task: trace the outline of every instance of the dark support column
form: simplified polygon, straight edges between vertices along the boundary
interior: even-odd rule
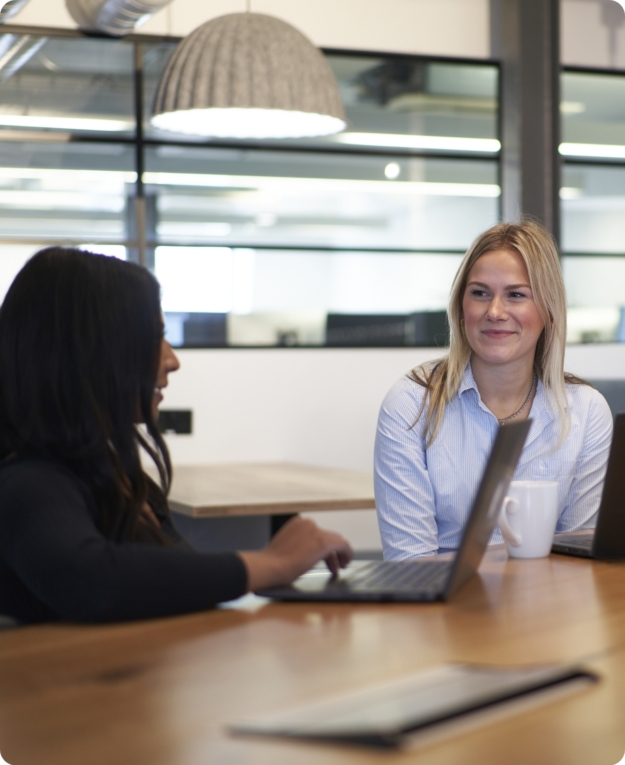
[[[558,151],[560,126],[559,98],[559,0],[491,0],[491,54],[502,61],[501,99],[502,139],[502,212],[504,221],[517,221],[525,214],[537,219],[560,240],[560,163]]]
[[[155,245],[158,220],[157,199],[155,195],[142,193],[141,197],[128,195],[126,199],[125,222],[126,241],[135,242],[135,246],[128,246],[127,251],[127,259],[144,266],[154,271],[155,261]]]

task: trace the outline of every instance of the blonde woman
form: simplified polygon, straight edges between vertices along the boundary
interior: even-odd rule
[[[517,480],[556,480],[559,484],[559,532],[593,527],[605,471],[612,430],[612,416],[605,400],[596,390],[563,370],[566,332],[566,301],[558,254],[551,236],[534,221],[519,224],[499,224],[478,237],[466,254],[453,283],[449,302],[450,346],[448,357],[419,367],[393,386],[381,406],[375,446],[375,494],[385,559],[398,560],[456,549],[498,426],[532,417],[532,424],[515,476]],[[502,541],[498,529],[490,542]]]

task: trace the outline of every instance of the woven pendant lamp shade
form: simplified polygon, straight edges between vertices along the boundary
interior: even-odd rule
[[[222,16],[203,24],[180,43],[165,69],[156,94],[152,124],[159,129],[201,136],[248,138],[277,138],[327,135],[338,132],[346,126],[343,106],[335,78],[322,53],[299,31],[275,17],[253,13],[239,13]]]

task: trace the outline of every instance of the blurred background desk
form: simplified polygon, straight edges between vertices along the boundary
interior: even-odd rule
[[[500,546],[490,551],[479,576],[470,581],[449,604],[267,604],[254,611],[230,609],[155,621],[104,626],[43,625],[0,633],[0,750],[7,761],[19,765],[207,765],[404,765],[415,761],[422,765],[614,765],[625,752],[625,566],[558,556],[537,560],[507,560]],[[448,661],[481,662],[505,665],[580,661],[602,674],[601,682],[573,695],[419,750],[393,753],[343,747],[230,737],[226,725],[257,713],[283,710],[402,676]]]
[[[228,549],[253,549],[263,547],[287,516],[296,513],[371,509],[375,508],[372,475],[362,472],[291,463],[231,463],[184,466],[176,466],[169,498],[169,504],[177,528],[198,550],[213,551]]]

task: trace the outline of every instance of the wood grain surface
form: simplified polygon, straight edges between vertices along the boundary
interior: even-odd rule
[[[12,765],[286,765],[369,765],[417,762],[421,765],[559,765],[615,765],[625,753],[625,566],[557,556],[539,560],[508,560],[502,547],[491,549],[478,577],[470,581],[449,604],[400,605],[268,604],[255,611],[221,610],[162,620],[106,626],[47,625],[0,632],[0,753]],[[225,726],[257,712],[280,711],[345,690],[355,689],[448,661],[479,662],[507,665],[562,661],[583,663],[601,674],[601,682],[572,696],[421,749],[383,753],[356,748],[232,737]]]
[[[355,471],[290,463],[243,463],[239,464],[212,464],[175,467],[169,502],[172,511],[195,517],[205,517],[288,514],[309,511],[364,509],[375,508],[372,475]]]

